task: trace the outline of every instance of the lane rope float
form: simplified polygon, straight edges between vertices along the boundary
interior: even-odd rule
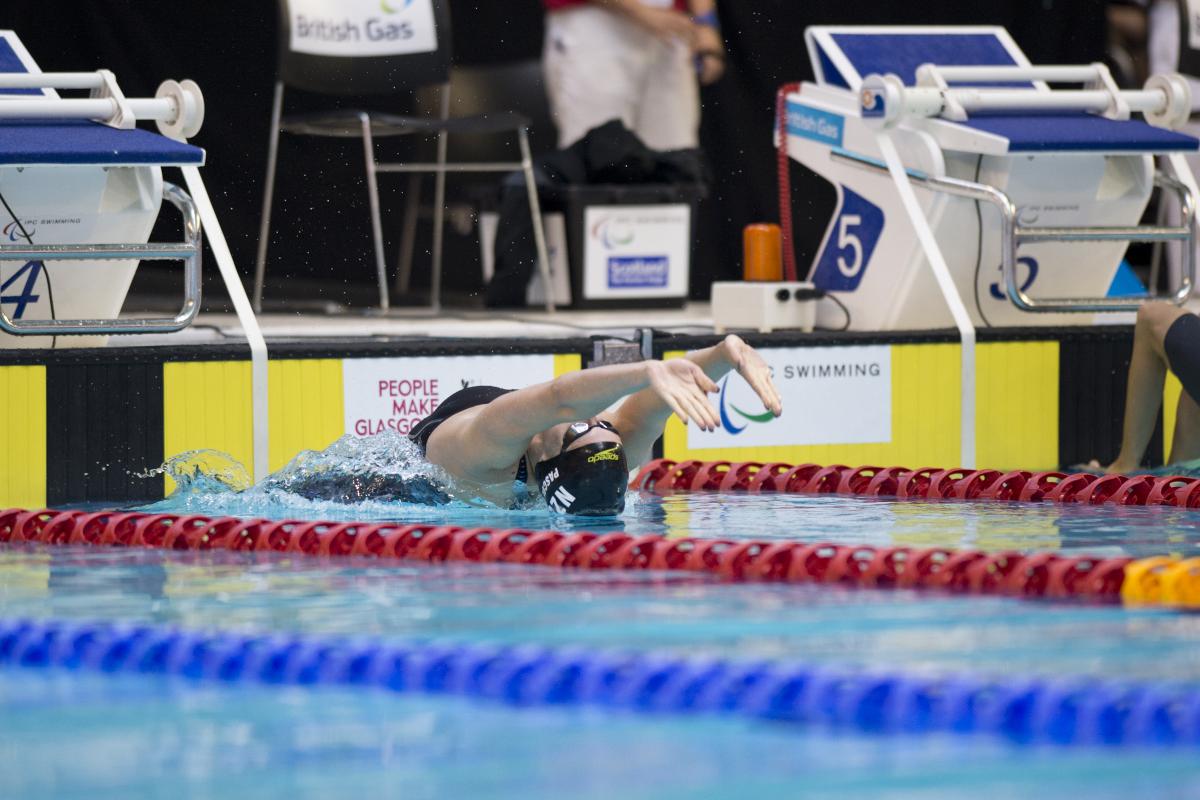
[[[1200,690],[1171,684],[1121,682],[1083,677],[990,677],[967,674],[934,675],[872,670],[835,665],[689,658],[670,652],[636,652],[444,642],[411,642],[325,636],[192,631],[162,626],[28,619],[0,621],[0,666],[168,676],[221,683],[382,689],[400,693],[469,696],[525,708],[587,706],[656,714],[719,713],[738,717],[859,732],[904,735],[935,733],[1000,736],[1019,744],[1200,747]]]
[[[290,553],[321,557],[358,557],[436,562],[495,562],[586,569],[678,570],[705,573],[734,581],[801,582],[879,588],[901,588],[1096,602],[1200,607],[1200,559],[1106,557],[1008,551],[988,552],[937,547],[925,548],[753,539],[666,538],[661,536],[517,529],[469,528],[448,525],[252,519],[182,514],[106,511],[96,512],[10,509],[0,512],[0,545],[28,542],[56,546],[78,545],[153,548],[180,551],[230,550]]]
[[[1074,503],[1096,505],[1150,505],[1200,509],[1200,478],[1190,476],[1104,475],[1050,471],[1037,472],[1017,470],[923,468],[802,464],[794,465],[779,462],[681,461],[658,459],[647,463],[631,482],[630,488],[645,491],[714,491],[759,493],[840,494],[907,499],[946,499]]]

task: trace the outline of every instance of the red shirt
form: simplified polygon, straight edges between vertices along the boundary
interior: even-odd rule
[[[589,4],[590,0],[542,0],[547,11],[553,11],[573,7],[581,6]],[[679,11],[687,12],[687,7],[686,0],[674,0],[674,8]]]

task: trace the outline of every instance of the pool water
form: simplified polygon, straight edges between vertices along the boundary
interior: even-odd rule
[[[432,523],[476,527],[611,531],[659,535],[802,541],[831,541],[843,544],[937,546],[999,550],[1082,552],[1098,556],[1125,555],[1200,554],[1200,511],[1162,507],[1091,506],[967,501],[922,501],[828,495],[709,493],[666,495],[630,492],[625,513],[616,518],[585,518],[551,514],[541,502],[524,510],[499,509],[455,491],[449,477],[423,460],[403,435],[382,435],[365,439],[345,437],[322,452],[307,451],[255,487],[240,463],[217,451],[191,451],[169,461],[157,470],[174,478],[176,489],[168,498],[145,507],[148,511],[288,519]],[[399,501],[395,486],[415,482],[445,487],[459,499],[441,506]],[[356,499],[373,488],[387,500]]]
[[[1030,675],[1091,675],[1200,684],[1200,616],[1163,609],[1034,602],[1004,597],[963,597],[903,591],[870,591],[821,585],[729,584],[707,575],[641,572],[595,572],[500,564],[432,564],[232,552],[185,553],[21,545],[0,552],[0,617],[79,620],[108,619],[197,629],[444,639],[474,642],[641,649],[744,659],[782,659],[944,672],[962,669],[1000,675],[1015,669]]]
[[[1200,763],[1193,748],[1161,749],[1023,746],[984,736],[871,735],[714,715],[653,715],[592,708],[515,708],[460,697],[403,695],[376,690],[190,683],[170,678],[8,668],[0,671],[0,797],[322,797],[351,795],[425,797],[721,797],[776,796],[933,798],[979,796],[1191,797],[1200,795]],[[591,572],[502,564],[428,564],[217,551],[176,552],[12,545],[0,549],[0,619],[111,620],[211,631],[377,637],[386,641],[430,640],[644,651],[745,660],[789,661],[935,675],[960,672],[995,677],[1094,677],[1200,688],[1200,616],[1173,611],[802,585],[724,583],[710,575],[642,572]],[[300,498],[277,487],[234,488],[202,476],[153,509],[256,516],[444,523],[469,526],[619,530],[647,534],[1147,555],[1197,553],[1200,513],[1175,509],[898,501],[855,497],[722,494],[632,495],[626,514],[615,520],[574,522],[540,510],[506,511],[457,503],[433,507],[395,502],[342,503]]]
[[[989,798],[1059,797],[1078,792],[1100,799],[1196,797],[1200,781],[1192,754],[1016,747],[997,742],[959,737],[890,738],[821,732],[713,717],[653,718],[579,709],[510,709],[464,700],[323,689],[262,689],[176,683],[166,679],[27,672],[0,673],[0,796],[7,798],[88,798],[96,800],[275,798],[302,800],[351,797],[456,798],[619,798],[640,799],[777,797],[935,799],[961,797],[969,792]]]
[[[1053,551],[1107,556],[1200,555],[1200,511],[1167,507],[1101,506],[943,500],[933,501],[829,495],[706,493],[664,495],[629,493],[625,513],[615,518],[591,518],[554,515],[544,508],[521,511],[505,510],[454,503],[447,505],[315,502],[284,494],[257,495],[222,492],[179,494],[145,507],[146,511],[289,519],[431,523],[475,527],[545,529],[606,532],[623,531],[636,535],[801,541],[922,547],[937,546],[985,550]]]

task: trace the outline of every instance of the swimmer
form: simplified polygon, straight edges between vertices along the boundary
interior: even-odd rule
[[[629,471],[646,462],[671,413],[708,432],[720,426],[719,414],[707,395],[719,390],[714,381],[734,369],[743,377],[775,417],[782,413],[782,404],[767,364],[755,350],[732,334],[717,345],[690,353],[685,358],[605,366],[563,375],[552,381],[518,390],[473,385],[446,398],[432,414],[414,426],[409,436],[433,463],[484,498],[504,506],[513,503],[513,481],[526,485],[525,493],[540,495],[551,509],[560,513],[600,516],[619,514],[624,508]]]
[[[1126,474],[1138,470],[1158,418],[1166,373],[1168,369],[1182,382],[1183,390],[1180,396],[1169,462],[1178,463],[1200,458],[1200,407],[1196,404],[1200,393],[1200,317],[1170,303],[1154,302],[1141,306],[1137,314],[1133,350],[1128,377],[1121,449],[1115,461],[1105,467],[1095,460],[1088,466],[1110,474]]]

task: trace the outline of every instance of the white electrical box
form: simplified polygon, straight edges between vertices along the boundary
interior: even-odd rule
[[[799,329],[805,332],[812,332],[815,323],[817,298],[814,285],[808,282],[758,282],[714,282],[712,289],[712,311],[714,328],[718,334],[734,329],[752,329],[762,333],[783,329]]]

